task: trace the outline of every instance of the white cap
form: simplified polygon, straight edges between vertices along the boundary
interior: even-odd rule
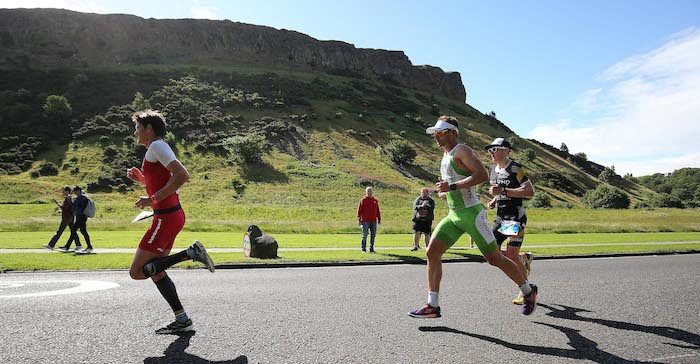
[[[426,133],[428,134],[432,134],[436,132],[436,131],[449,130],[456,130],[458,134],[459,132],[458,127],[448,122],[443,119],[438,119],[433,127],[430,127],[426,129]]]

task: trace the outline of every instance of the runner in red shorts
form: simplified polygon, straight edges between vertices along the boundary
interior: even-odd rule
[[[166,124],[164,117],[156,112],[149,110],[135,113],[132,117],[136,128],[137,143],[148,147],[141,169],[133,167],[127,171],[127,177],[145,187],[149,196],[141,196],[135,205],[140,208],[150,207],[154,210],[153,223],[140,242],[130,268],[130,276],[136,280],[151,278],[162,295],[174,311],[176,321],[155,331],[158,335],[192,330],[193,325],[181,304],[174,284],[164,270],[175,264],[190,259],[204,263],[207,269],[214,273],[214,265],[202,244],[198,240],[187,249],[172,255],[168,255],[178,234],[185,224],[185,215],[179,201],[178,190],[189,178],[188,172],[176,157],[169,145],[163,140]]]

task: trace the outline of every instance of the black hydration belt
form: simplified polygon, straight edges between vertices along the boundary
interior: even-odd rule
[[[178,202],[178,204],[172,207],[163,209],[154,209],[154,215],[159,215],[171,213],[177,211],[181,209],[181,206]]]

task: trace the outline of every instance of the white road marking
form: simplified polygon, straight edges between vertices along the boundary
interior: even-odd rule
[[[24,284],[14,283],[0,283],[0,291],[2,291],[4,289],[12,288],[16,288],[24,286]]]
[[[47,281],[24,281],[6,282],[0,283],[0,288],[12,288],[21,287],[33,283],[75,283],[79,286],[63,289],[29,293],[12,295],[0,295],[0,298],[13,298],[36,297],[42,297],[58,295],[76,294],[109,289],[121,286],[117,282],[103,281],[81,280],[49,280]]]

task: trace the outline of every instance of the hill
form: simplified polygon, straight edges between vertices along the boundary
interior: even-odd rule
[[[464,103],[464,88],[457,73],[445,73],[434,67],[416,67],[409,63],[380,70],[372,57],[405,58],[404,53],[358,49],[344,43],[340,52],[328,51],[340,42],[320,42],[302,34],[224,21],[143,19],[131,16],[83,14],[59,10],[5,10],[0,10],[0,45],[5,59],[0,62],[0,121],[3,125],[0,186],[0,203],[48,202],[59,186],[81,184],[100,198],[104,219],[122,219],[133,213],[129,206],[138,192],[124,176],[126,168],[140,163],[144,151],[133,145],[131,113],[148,106],[163,111],[171,124],[168,139],[193,176],[182,195],[195,216],[225,224],[227,219],[240,221],[253,216],[290,231],[313,231],[321,226],[334,230],[348,229],[354,219],[354,208],[365,186],[374,185],[389,219],[408,220],[408,209],[420,186],[432,185],[439,174],[440,152],[423,130],[442,113],[459,117],[462,139],[473,146],[486,166],[492,164],[483,147],[496,137],[509,137],[515,148],[512,157],[524,164],[538,191],[550,197],[555,206],[578,206],[584,193],[603,183],[598,177],[605,168],[536,141],[521,138],[495,117],[484,114]],[[279,49],[277,44],[295,41],[320,51],[303,63]],[[607,181],[625,190],[635,204],[653,191],[621,178]],[[252,164],[240,161],[241,142],[264,148],[261,161]],[[397,164],[390,151],[394,146],[416,150],[416,158]],[[158,44],[155,59],[130,60],[129,54],[146,49],[148,44]],[[204,35],[220,40],[221,49],[203,52]],[[258,38],[271,45],[259,59],[251,49]],[[112,30],[102,43],[97,41],[96,26]],[[239,59],[221,56],[239,49]],[[411,77],[416,71],[424,76]],[[479,190],[486,194],[485,184]]]

